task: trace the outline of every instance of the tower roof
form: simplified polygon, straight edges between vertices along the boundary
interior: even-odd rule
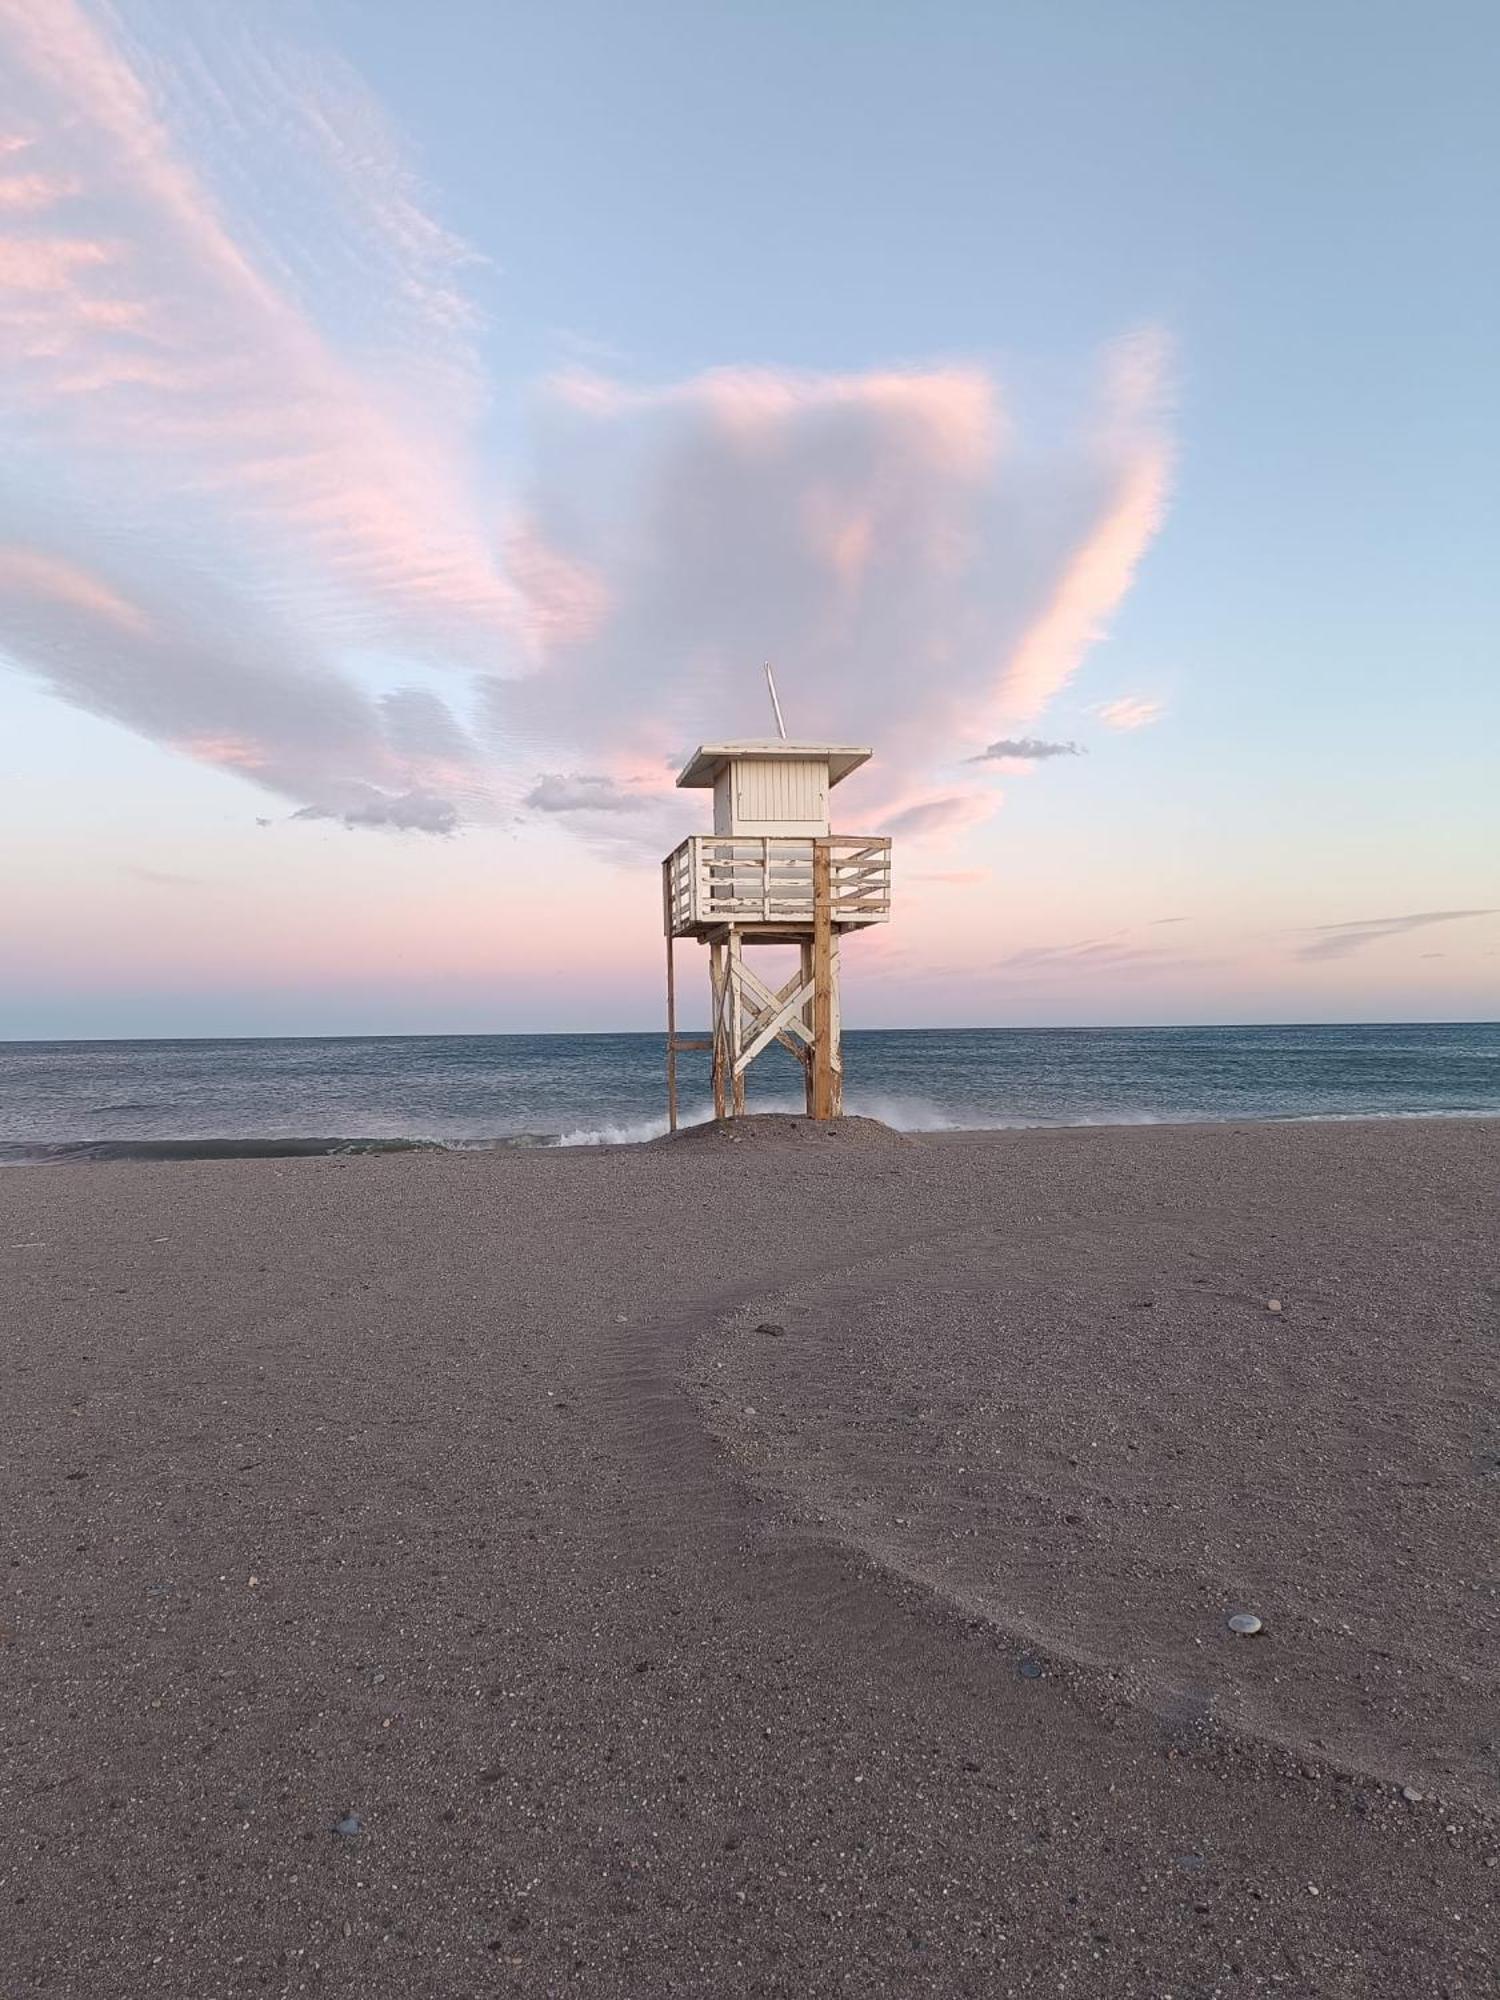
[[[819,760],[828,762],[830,786],[839,782],[871,757],[872,751],[867,747],[818,743],[793,742],[777,739],[756,739],[700,746],[689,760],[676,781],[680,788],[711,788],[725,765],[733,761]]]

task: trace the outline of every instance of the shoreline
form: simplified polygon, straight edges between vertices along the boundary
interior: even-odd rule
[[[291,1134],[142,1139],[0,1140],[0,1167],[15,1166],[315,1158],[357,1159],[401,1155],[486,1156],[496,1154],[628,1151],[670,1140],[663,1117],[663,1131],[628,1140],[530,1132],[488,1138],[448,1139],[419,1136],[329,1137]],[[1457,1109],[1448,1111],[1326,1112],[1223,1117],[1211,1115],[1015,1121],[977,1125],[884,1126],[897,1137],[926,1144],[1064,1132],[1192,1131],[1334,1125],[1500,1123],[1500,1110]],[[682,1124],[678,1137],[714,1125],[709,1118]],[[790,1114],[774,1112],[751,1116],[782,1118]]]

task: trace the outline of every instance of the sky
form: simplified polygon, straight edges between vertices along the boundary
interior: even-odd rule
[[[662,1019],[659,857],[705,823],[706,796],[672,784],[697,742],[770,733],[761,662],[772,659],[792,735],[871,744],[873,760],[835,794],[837,830],[894,836],[895,915],[845,952],[845,1020],[862,1026],[1491,1019],[1500,985],[1496,500],[1500,20],[1485,0],[1206,8],[1194,0],[714,5],[576,0],[502,9],[481,0],[0,0],[0,1038],[646,1029]]]

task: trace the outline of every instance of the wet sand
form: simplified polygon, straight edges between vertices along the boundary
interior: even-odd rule
[[[3,1389],[0,1842],[7,1996],[1075,1994],[1490,1994],[1500,1873],[1500,1126],[1405,1122],[899,1137],[764,1135],[592,1152],[33,1167],[0,1173]],[[1224,1621],[1243,1609],[1265,1629],[1237,1639]]]

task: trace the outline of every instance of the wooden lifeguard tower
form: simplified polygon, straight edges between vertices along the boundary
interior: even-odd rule
[[[784,738],[706,745],[696,751],[676,781],[680,787],[713,790],[713,834],[687,838],[662,864],[667,966],[667,1068],[669,1125],[678,1124],[676,1058],[682,1050],[711,1048],[715,1117],[744,1114],[746,1070],[774,1040],[804,1065],[807,1115],[824,1120],[842,1115],[838,947],[844,933],[889,920],[890,838],[831,833],[828,793],[872,755],[868,748],[788,741]],[[678,1037],[676,1023],[674,947],[685,936],[709,945],[712,1010],[711,1039]],[[751,945],[796,945],[799,949],[799,970],[774,991],[745,961]]]

